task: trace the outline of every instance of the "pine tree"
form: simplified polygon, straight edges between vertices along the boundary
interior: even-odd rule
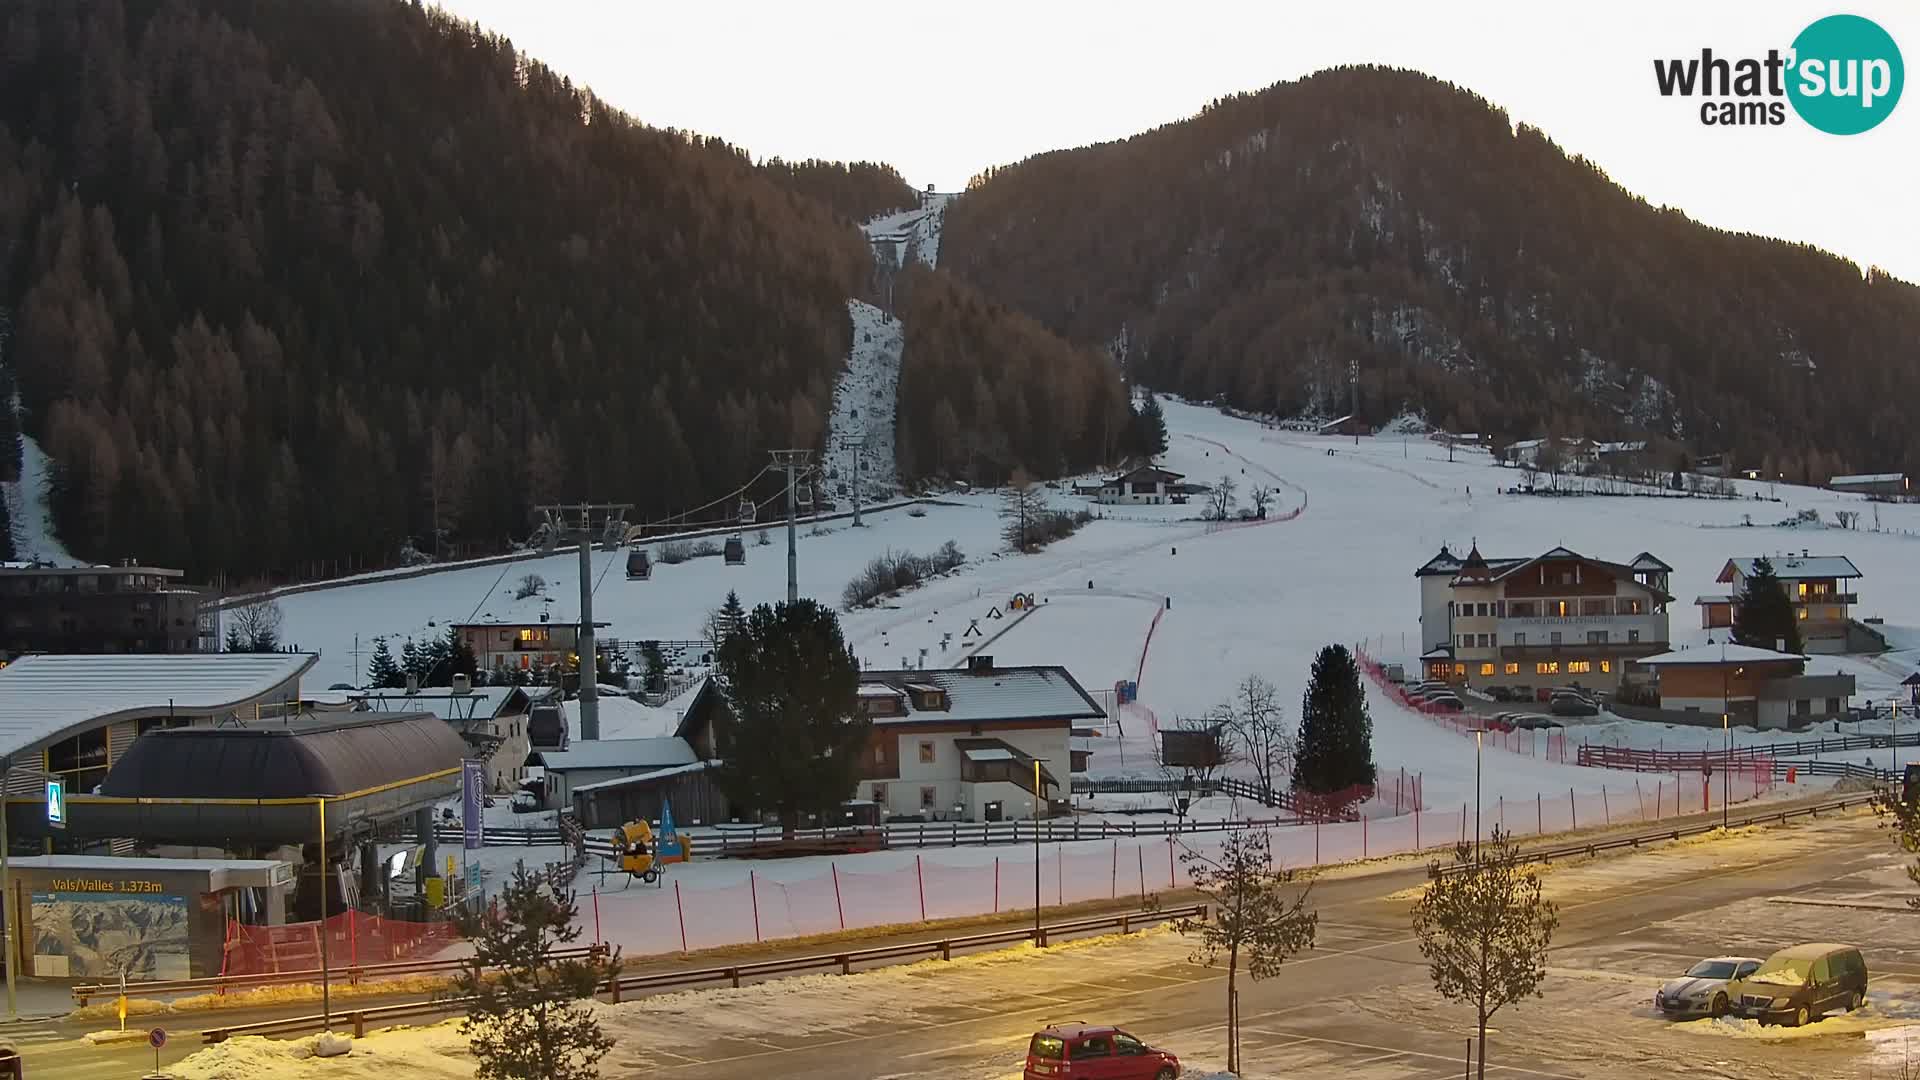
[[[410,636],[404,643],[401,651],[400,666],[403,675],[414,677],[424,686],[424,676],[430,661]],[[405,685],[404,681],[400,684]]]
[[[716,779],[734,805],[773,811],[787,833],[796,828],[803,813],[831,814],[855,792],[871,722],[852,713],[858,684],[858,664],[844,640],[836,613],[808,598],[774,607],[758,605],[720,650],[718,673],[732,720],[717,728],[719,765]]]
[[[618,972],[618,956],[563,959],[553,954],[581,937],[576,899],[570,890],[552,888],[543,875],[528,872],[522,862],[492,908],[478,908],[460,919],[462,933],[473,946],[472,964],[453,977],[455,994],[470,999],[461,1028],[478,1063],[479,1080],[589,1080],[598,1075],[596,1064],[614,1044],[596,1021],[590,1001],[598,985]]]
[[[1296,787],[1316,794],[1332,794],[1375,782],[1375,766],[1371,746],[1372,726],[1358,667],[1345,646],[1333,644],[1321,648],[1312,666],[1310,682],[1303,696],[1294,781]]]
[[[1141,456],[1151,459],[1165,453],[1169,445],[1166,425],[1163,412],[1155,394],[1148,392],[1138,412],[1134,415],[1131,434],[1134,451]]]
[[[224,651],[231,653],[238,653],[250,651],[249,645],[238,626],[230,625],[225,630],[223,645]]]
[[[1770,560],[1761,556],[1753,561],[1753,573],[1745,578],[1743,589],[1737,600],[1733,617],[1732,637],[1739,644],[1770,650],[1779,649],[1784,640],[1784,652],[1803,653],[1804,643],[1798,627],[1796,612]]]
[[[724,643],[725,639],[738,630],[745,621],[746,613],[736,591],[730,590],[720,610],[720,617],[715,626],[721,633],[721,637],[716,640],[716,644]]]
[[[456,674],[465,675],[472,679],[478,674],[478,663],[476,654],[460,632],[458,627],[449,625],[445,641],[441,646],[445,659],[444,667],[447,673],[447,685],[451,685],[451,677]]]
[[[385,638],[376,639],[376,645],[367,674],[367,687],[372,688],[399,688],[405,685],[404,674],[400,666],[396,663]]]

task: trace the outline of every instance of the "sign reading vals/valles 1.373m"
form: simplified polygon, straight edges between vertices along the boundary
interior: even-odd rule
[[[166,891],[161,883],[156,881],[134,880],[115,880],[84,878],[54,878],[46,886],[53,892],[135,894],[157,894]]]

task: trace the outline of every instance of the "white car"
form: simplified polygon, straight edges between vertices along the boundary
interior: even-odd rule
[[[1763,961],[1750,957],[1722,956],[1702,960],[1689,969],[1683,977],[1666,982],[1654,996],[1655,1007],[1668,1016],[1721,1016],[1728,1013],[1730,1001],[1738,1000],[1740,982],[1755,972]]]

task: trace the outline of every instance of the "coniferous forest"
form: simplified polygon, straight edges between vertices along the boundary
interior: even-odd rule
[[[907,197],[905,185],[870,167],[758,171],[744,153],[719,141],[643,127],[504,42],[437,12],[400,2],[219,0],[36,0],[10,5],[0,24],[0,302],[14,316],[9,355],[24,400],[24,425],[58,462],[55,518],[70,548],[98,558],[132,555],[204,574],[315,573],[334,565],[388,563],[408,538],[428,549],[435,522],[458,544],[490,550],[528,532],[528,504],[561,497],[634,501],[636,518],[670,512],[752,475],[771,446],[817,446],[851,333],[844,302],[868,280],[866,244],[840,217]]]
[[[1359,367],[1361,418],[1376,425],[1409,408],[1452,430],[1520,436],[1652,437],[1673,448],[1733,452],[1739,463],[1818,483],[1844,470],[1920,469],[1920,431],[1904,420],[1905,403],[1920,397],[1920,289],[1804,245],[1713,229],[1628,194],[1599,169],[1475,95],[1415,72],[1349,67],[1215,102],[1198,116],[1121,141],[1045,154],[980,175],[948,211],[940,266],[1078,343],[1114,347],[1132,379],[1166,390],[1282,415],[1347,413],[1351,364]]]

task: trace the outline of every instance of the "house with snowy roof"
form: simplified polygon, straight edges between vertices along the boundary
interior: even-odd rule
[[[1730,723],[1768,729],[1796,728],[1848,716],[1849,700],[1857,688],[1852,674],[1806,674],[1808,656],[1722,642],[1643,657],[1638,663],[1653,672],[1661,710],[1707,714],[1708,718],[1725,717]]]
[[[1847,556],[1831,555],[1813,556],[1805,549],[1797,554],[1789,552],[1767,558],[1795,611],[1804,648],[1811,653],[1833,654],[1854,651],[1876,651],[1884,646],[1878,635],[1852,623],[1851,610],[1860,601],[1855,582],[1864,576]],[[1760,557],[1736,557],[1729,559],[1715,579],[1725,590],[1696,597],[1695,604],[1700,608],[1703,629],[1731,627],[1737,600],[1746,590]],[[1859,650],[1850,646],[1850,638],[1860,645]]]
[[[974,655],[962,669],[869,670],[861,672],[851,711],[871,723],[855,800],[874,803],[883,816],[945,821],[1010,820],[1048,813],[1068,797],[1070,776],[1094,752],[1087,736],[1076,749],[1075,725],[1105,717],[1105,712],[1064,667],[1043,665],[995,666],[990,656]],[[720,756],[716,728],[732,721],[717,682],[709,679],[689,704],[676,731],[704,761]],[[1036,764],[1043,805],[1034,807]]]
[[[1842,475],[1831,477],[1827,485],[1828,489],[1837,492],[1854,493],[1896,499],[1911,495],[1911,480],[1901,471],[1888,473]]]
[[[1097,502],[1104,504],[1164,504],[1181,491],[1180,485],[1185,475],[1149,464],[1145,464],[1103,481],[1095,497]]]
[[[1421,662],[1426,678],[1477,687],[1500,686],[1530,694],[1558,687],[1617,688],[1627,662],[1668,649],[1668,581],[1673,568],[1646,551],[1623,563],[1599,560],[1559,546],[1530,558],[1486,558],[1475,543],[1463,558],[1446,547],[1414,573],[1420,589]]]

